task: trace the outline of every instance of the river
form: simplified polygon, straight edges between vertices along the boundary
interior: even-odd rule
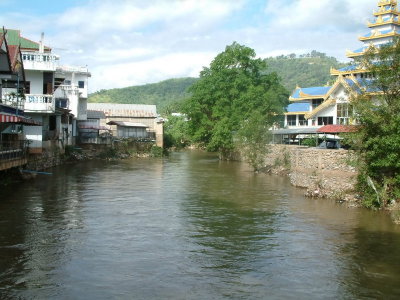
[[[392,223],[388,214],[360,209],[351,209],[331,201],[303,198],[303,190],[292,187],[286,178],[252,173],[245,164],[219,161],[215,155],[193,151],[173,153],[166,159],[136,159],[113,162],[92,161],[53,168],[53,176],[40,175],[35,180],[11,185],[1,190],[0,213],[0,299],[398,299],[400,295],[400,228]]]

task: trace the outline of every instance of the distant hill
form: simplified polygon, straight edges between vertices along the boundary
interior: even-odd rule
[[[157,112],[163,112],[170,107],[172,107],[178,102],[189,96],[187,90],[198,78],[185,78],[170,79],[156,83],[138,86],[134,86],[123,88],[118,88],[107,90],[101,90],[90,95],[89,96],[89,102],[102,103],[115,103],[138,104],[153,104],[157,105]]]
[[[283,84],[291,93],[295,88],[297,84],[301,87],[322,86],[331,81],[333,78],[330,74],[330,67],[339,68],[348,65],[337,61],[337,59],[333,57],[328,57],[325,53],[321,53],[314,50],[310,53],[301,55],[291,54],[286,56],[282,55],[277,57],[272,57],[265,59],[268,66],[268,71],[277,73],[282,79]]]
[[[184,99],[190,96],[187,90],[198,78],[189,78],[183,78],[171,79],[151,84],[106,90],[101,90],[89,95],[89,102],[106,103],[150,104],[155,104],[159,113],[179,111],[179,104]],[[265,59],[268,65],[268,72],[276,72],[282,78],[282,82],[289,92],[293,91],[298,83],[299,87],[317,86],[322,86],[332,79],[330,72],[330,67],[341,68],[347,64],[338,62],[336,58],[326,56],[326,54],[318,52],[314,50],[311,53],[300,55],[291,54],[286,56],[271,57]]]

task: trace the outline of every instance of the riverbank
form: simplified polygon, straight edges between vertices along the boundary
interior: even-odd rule
[[[292,145],[270,145],[270,151],[266,158],[266,164],[264,171],[272,174],[285,175],[289,177],[292,185],[306,189],[306,196],[316,198],[330,198],[340,202],[345,202],[352,206],[360,206],[355,190],[357,171],[351,164],[354,159],[354,155],[352,151],[345,150],[312,148]]]
[[[332,149],[324,149],[293,145],[269,145],[269,151],[265,158],[265,162],[264,167],[259,170],[261,172],[288,177],[292,185],[298,187],[306,189],[305,195],[314,198],[328,198],[333,199],[339,202],[345,202],[352,206],[360,206],[359,200],[355,192],[357,172],[356,168],[350,165],[354,157],[353,151]],[[224,157],[221,159],[243,161],[243,155],[239,152],[230,153],[229,157]]]
[[[13,168],[0,172],[0,185],[8,185],[23,180],[29,180],[34,178],[39,174],[43,174],[42,171],[65,164],[76,163],[91,160],[98,160],[113,161],[134,158],[160,157],[167,154],[165,150],[154,145],[153,143],[126,140],[117,142],[112,145],[92,144],[87,144],[76,146],[68,146],[62,151],[58,148],[48,149],[39,154],[30,154],[27,159],[27,164],[19,168]]]

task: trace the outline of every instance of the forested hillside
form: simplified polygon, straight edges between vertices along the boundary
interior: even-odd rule
[[[89,102],[104,102],[119,103],[142,104],[156,104],[158,112],[163,113],[175,111],[179,110],[179,103],[190,95],[187,90],[198,78],[179,78],[177,79],[170,79],[157,83],[106,90],[102,90],[94,93],[89,96]],[[267,58],[265,60],[268,66],[268,72],[276,72],[282,79],[282,83],[290,93],[293,91],[297,84],[302,87],[324,85],[331,80],[330,71],[330,67],[339,68],[345,66],[345,64],[338,62],[336,58],[326,56],[326,54],[318,52],[314,50],[310,53],[297,56],[293,54]]]
[[[134,86],[123,88],[119,88],[107,90],[101,90],[90,95],[89,98],[89,102],[104,103],[115,103],[138,104],[153,104],[157,105],[157,110],[160,112],[165,112],[168,108],[172,109],[176,103],[188,97],[187,89],[198,79],[194,78],[179,78],[177,79],[171,79],[156,83],[139,86]]]
[[[311,53],[298,56],[295,54],[291,54],[286,56],[282,55],[277,57],[272,57],[265,59],[267,63],[269,71],[276,72],[282,79],[283,84],[291,93],[295,88],[297,84],[301,87],[316,86],[321,86],[332,80],[333,76],[330,76],[330,67],[339,68],[346,66],[346,64],[338,62],[336,58],[332,57],[328,57],[325,53],[321,53],[314,50]]]

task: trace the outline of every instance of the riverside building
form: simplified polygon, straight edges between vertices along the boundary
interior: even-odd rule
[[[78,134],[77,127],[77,120],[85,120],[88,91],[87,86],[90,73],[86,67],[64,66],[60,64],[60,57],[52,52],[51,48],[44,45],[44,36],[42,35],[40,42],[35,42],[21,36],[20,30],[7,29],[5,35],[9,45],[20,46],[25,73],[25,96],[24,109],[25,115],[30,117],[42,125],[38,126],[32,126],[24,128],[25,139],[30,140],[29,151],[32,153],[40,153],[56,149],[63,151],[66,145],[73,145]]]
[[[369,86],[372,76],[363,66],[360,59],[369,49],[378,50],[383,45],[390,43],[394,37],[400,37],[400,25],[398,5],[397,0],[380,0],[378,3],[378,9],[373,12],[373,19],[368,22],[369,33],[363,35],[358,39],[364,44],[361,48],[351,51],[347,51],[345,55],[354,60],[350,65],[341,69],[331,69],[331,75],[336,76],[334,84],[329,86],[307,87],[306,88],[298,87],[294,90],[289,99],[290,103],[285,114],[284,124],[285,128],[274,130],[274,134],[279,136],[284,139],[290,139],[289,136],[299,141],[302,135],[321,133],[339,133],[348,130],[343,126],[348,125],[355,125],[355,120],[354,115],[350,100],[352,95],[356,95],[362,92],[371,92]]]

